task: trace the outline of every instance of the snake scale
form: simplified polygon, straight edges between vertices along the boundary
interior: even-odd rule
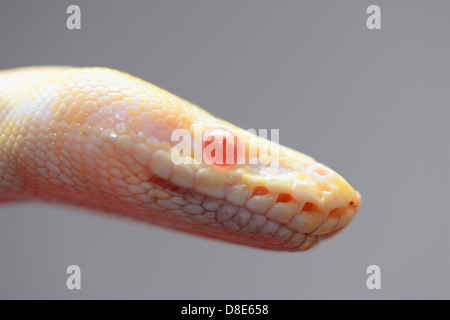
[[[129,217],[154,224],[228,242],[266,249],[285,251],[302,251],[315,246],[319,241],[340,231],[351,221],[360,205],[360,195],[336,172],[308,156],[239,128],[156,86],[125,73],[107,68],[80,68],[53,66],[19,68],[0,71],[0,202],[38,200],[62,202]],[[174,141],[172,135],[177,129],[187,133],[191,146],[180,155],[179,141]],[[227,160],[232,155],[231,161],[222,162],[200,161],[194,150],[204,151],[214,142],[210,156]],[[236,155],[226,147],[231,139],[242,146],[240,156],[246,161],[237,161]],[[277,155],[261,151],[260,146],[277,147]],[[196,129],[203,133],[200,143],[195,135]],[[179,154],[181,161],[175,162],[172,154]]]

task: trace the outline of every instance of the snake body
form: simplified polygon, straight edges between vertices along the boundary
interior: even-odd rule
[[[28,67],[0,71],[0,202],[34,200],[60,201],[126,216],[159,225],[207,237],[259,248],[288,251],[308,250],[322,239],[338,232],[351,221],[360,204],[360,195],[336,172],[301,153],[262,138],[211,115],[202,109],[154,85],[125,73],[107,68]],[[173,132],[180,129],[188,133],[194,142],[191,150],[203,149],[206,145],[195,141],[195,130],[218,133],[244,142],[244,164],[233,161],[229,166],[197,161],[194,152],[181,155],[182,162],[174,162],[172,155],[179,142],[172,139]],[[250,153],[251,147],[261,146],[278,147],[278,156],[260,152]],[[277,170],[272,167],[276,162]]]

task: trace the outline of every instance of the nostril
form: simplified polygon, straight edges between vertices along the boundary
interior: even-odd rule
[[[358,208],[360,204],[360,196],[358,192],[357,195],[349,202],[349,206],[353,207],[354,208]]]
[[[355,201],[351,201],[349,204],[351,207],[356,208],[359,206],[359,205],[360,204]]]

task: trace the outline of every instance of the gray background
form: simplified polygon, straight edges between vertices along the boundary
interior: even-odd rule
[[[305,253],[282,253],[257,250],[172,232],[132,221],[98,215],[75,208],[36,203],[1,205],[0,212],[0,298],[220,298],[289,299],[312,298],[450,298],[449,217],[449,138],[450,3],[446,1],[250,1],[2,1],[0,8],[0,69],[29,65],[105,66],[120,69],[154,83],[243,128],[280,128],[280,142],[310,155],[339,172],[362,194],[363,203],[354,222],[338,236]],[[82,290],[75,292],[65,289],[66,267],[76,263],[82,268]],[[82,31],[69,31],[66,27],[66,9],[69,4],[79,4],[82,11]],[[369,291],[366,287],[366,268],[373,263],[382,268],[382,291]],[[371,3],[380,5],[382,12],[382,30],[370,31],[366,28],[366,9]]]

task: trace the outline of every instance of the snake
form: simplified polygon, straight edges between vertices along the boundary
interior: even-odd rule
[[[314,247],[322,240],[338,233],[351,222],[360,205],[361,196],[343,177],[333,170],[309,156],[294,150],[253,131],[240,128],[157,86],[122,71],[101,67],[32,66],[0,70],[0,203],[28,201],[42,201],[62,203],[129,218],[178,231],[249,247],[288,252],[303,251]],[[237,103],[230,92],[228,103]]]

